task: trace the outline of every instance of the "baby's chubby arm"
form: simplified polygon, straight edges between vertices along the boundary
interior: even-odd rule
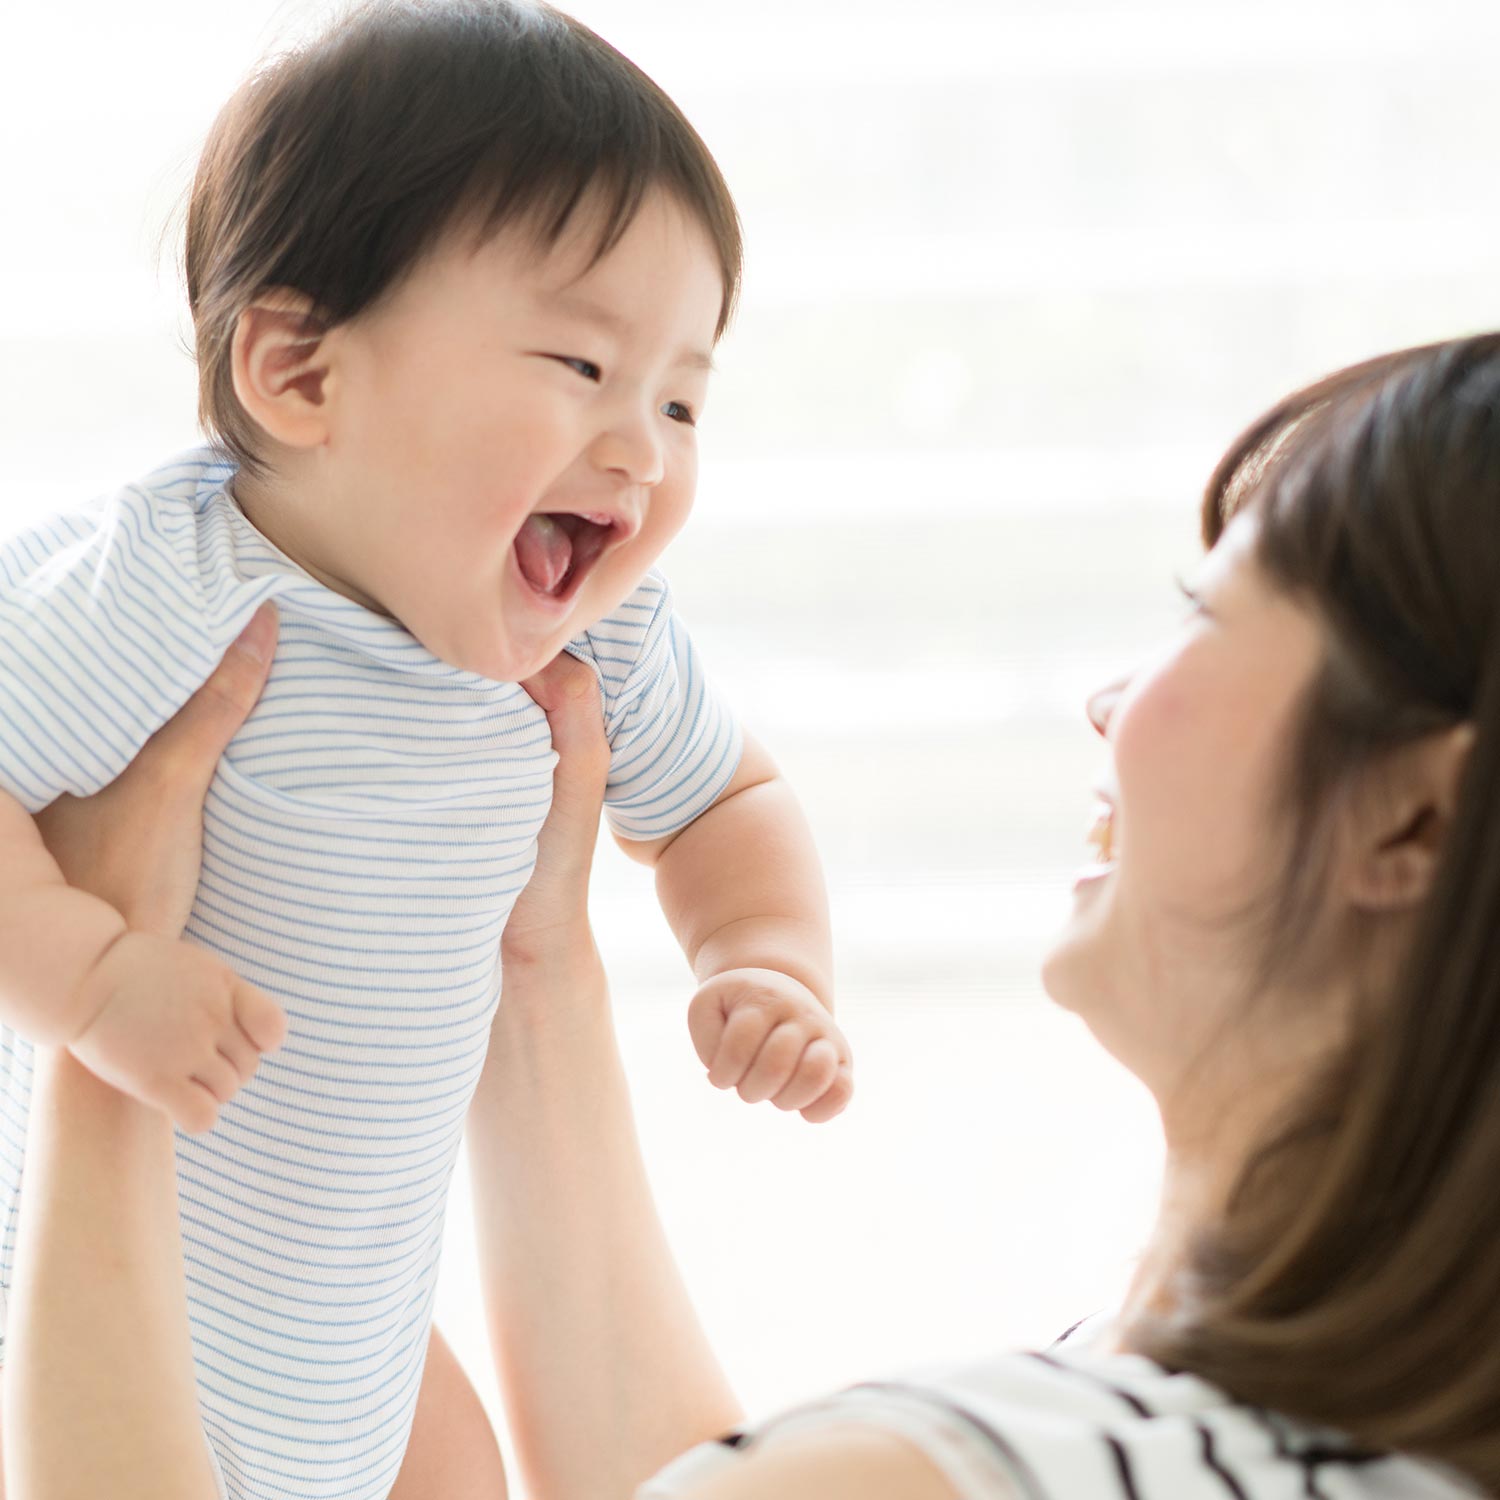
[[[746,734],[742,758],[733,780],[713,805],[679,832],[652,842],[617,840],[632,858],[655,867],[659,901],[700,982],[688,1016],[694,1044],[716,1087],[736,1089],[747,1103],[767,1099],[816,1123],[830,1119],[846,1107],[853,1090],[850,1047],[832,1017],[832,950],[826,891],[811,833],[790,786],[764,748]]]
[[[196,886],[201,829],[181,826],[180,797],[140,796],[141,768],[132,764],[114,784],[82,804],[64,795],[33,820],[21,804],[0,790],[0,1019],[38,1045],[65,1047],[104,1082],[162,1110],[187,1131],[205,1131],[215,1123],[219,1109],[255,1071],[260,1054],[281,1044],[286,1024],[279,1006],[206,952],[178,940]],[[265,610],[186,707],[153,738],[159,745],[150,765],[170,776],[174,766],[212,765],[258,695],[267,665],[254,651],[269,652],[275,629],[273,614]],[[191,806],[196,819],[206,783]]]
[[[66,1047],[99,1078],[125,1093],[161,1109],[186,1131],[206,1131],[216,1122],[218,1109],[253,1071],[260,1052],[280,1042],[280,1009],[208,953],[166,936],[133,930],[108,902],[69,886],[23,806],[0,792],[0,1019],[38,1045]]]
[[[27,811],[10,796],[0,791],[0,1018],[37,1044],[65,1046],[84,1031],[99,1007],[85,982],[127,931],[125,920],[105,901],[70,888]]]

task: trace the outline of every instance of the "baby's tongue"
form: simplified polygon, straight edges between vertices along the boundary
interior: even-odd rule
[[[538,591],[550,594],[562,583],[572,559],[573,544],[569,533],[548,515],[537,514],[529,517],[516,536],[514,546],[520,569],[529,584]]]

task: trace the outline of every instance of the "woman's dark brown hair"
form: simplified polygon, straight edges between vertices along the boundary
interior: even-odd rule
[[[1365,984],[1350,1040],[1249,1162],[1223,1219],[1200,1236],[1180,1276],[1172,1309],[1135,1327],[1133,1345],[1172,1368],[1190,1370],[1252,1404],[1344,1431],[1374,1450],[1402,1450],[1443,1460],[1500,1495],[1500,333],[1386,355],[1338,373],[1286,399],[1249,428],[1228,452],[1206,489],[1202,526],[1209,546],[1241,510],[1258,519],[1257,559],[1272,583],[1311,607],[1327,628],[1325,663],[1306,700],[1288,777],[1294,840],[1282,908],[1283,928],[1315,901],[1330,824],[1342,796],[1412,742],[1465,723],[1475,734],[1436,878],[1399,969]]]
[[[354,319],[395,286],[449,230],[470,224],[483,237],[515,224],[533,232],[541,249],[554,245],[582,204],[597,218],[596,259],[617,243],[650,190],[665,189],[701,222],[719,257],[724,291],[718,333],[731,317],[741,274],[741,234],[734,202],[709,151],[675,105],[644,73],[580,23],[543,4],[511,0],[371,0],[311,44],[281,56],[246,82],[220,113],[202,154],[189,202],[185,273],[198,350],[200,420],[239,463],[257,469],[256,429],[233,394],[230,353],[237,318],[255,296],[284,287],[309,297],[322,328]]]

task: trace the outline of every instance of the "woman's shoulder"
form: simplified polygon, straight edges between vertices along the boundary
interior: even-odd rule
[[[1039,1497],[1092,1496],[1137,1500],[1184,1500],[1198,1496],[1242,1500],[1303,1496],[1339,1500],[1459,1500],[1475,1493],[1444,1470],[1397,1455],[1370,1452],[1336,1432],[1313,1428],[1240,1401],[1191,1374],[1169,1371],[1143,1356],[1117,1349],[1114,1318],[1102,1314],[1077,1325],[1051,1346],[870,1387],[892,1399],[932,1402],[970,1426],[975,1444],[988,1443],[1011,1466],[1022,1494]]]
[[[1088,1319],[1047,1349],[1009,1354],[976,1363],[926,1369],[896,1378],[869,1382],[800,1408],[735,1437],[697,1463],[731,1464],[770,1439],[837,1427],[876,1426],[919,1449],[960,1500],[1260,1500],[1319,1497],[1323,1500],[1466,1500],[1475,1493],[1441,1470],[1400,1456],[1370,1453],[1337,1434],[1312,1429],[1236,1401],[1207,1383],[1114,1348],[1110,1318]],[[696,1493],[680,1484],[646,1490],[649,1500]]]

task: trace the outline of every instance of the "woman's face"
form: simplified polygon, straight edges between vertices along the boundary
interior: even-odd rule
[[[1321,661],[1321,633],[1312,615],[1272,588],[1253,557],[1257,523],[1248,515],[1233,522],[1188,586],[1193,597],[1187,618],[1151,661],[1089,702],[1090,718],[1112,747],[1095,832],[1099,861],[1080,873],[1072,913],[1043,965],[1043,985],[1058,1003],[1082,1016],[1102,1042],[1164,1101],[1190,1065],[1196,1067],[1244,999],[1264,954],[1258,946],[1252,913],[1273,889],[1285,856],[1289,829],[1277,792],[1292,744],[1298,706]]]

